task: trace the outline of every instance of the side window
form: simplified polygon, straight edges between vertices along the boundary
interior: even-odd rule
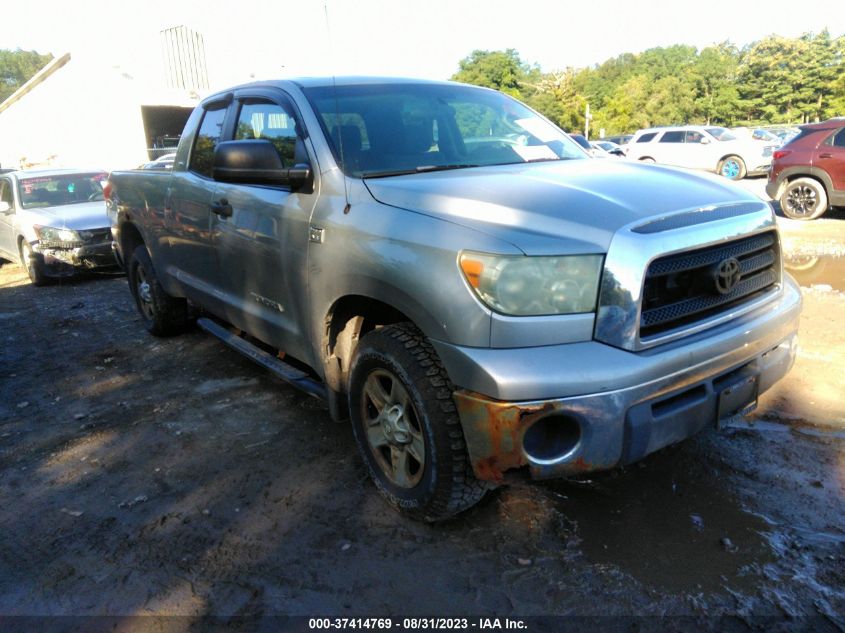
[[[639,143],[644,143],[649,142],[653,140],[657,133],[655,132],[653,133],[648,133],[644,134],[637,139],[636,142]]]
[[[684,131],[668,131],[664,133],[659,142],[662,143],[683,143],[685,134]]]
[[[226,104],[212,104],[205,112],[196,137],[190,159],[189,170],[206,177],[211,178],[215,148],[220,139],[223,124],[227,108]]]
[[[0,201],[8,203],[10,208],[14,208],[13,192],[12,191],[11,184],[7,179],[2,179],[0,182]]]
[[[686,131],[685,142],[688,143],[695,143],[697,144],[701,142],[703,136],[700,132],[696,131]]]
[[[845,128],[843,128],[834,136],[833,140],[832,145],[838,147],[845,147]]]
[[[273,144],[282,161],[284,167],[292,167],[295,163],[295,148],[297,136],[296,122],[292,112],[275,103],[255,100],[248,100],[243,103],[238,118],[235,134],[235,140],[256,139],[267,139]]]

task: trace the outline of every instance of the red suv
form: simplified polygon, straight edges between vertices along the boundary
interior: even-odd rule
[[[801,132],[788,143],[774,153],[766,191],[771,198],[779,201],[783,213],[789,218],[801,220],[817,219],[831,206],[845,206],[845,118],[840,117],[819,123],[801,126]]]

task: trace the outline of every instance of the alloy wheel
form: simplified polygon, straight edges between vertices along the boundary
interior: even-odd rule
[[[413,488],[419,483],[424,473],[426,456],[425,444],[421,424],[408,392],[400,380],[391,372],[385,369],[374,369],[367,377],[363,385],[362,416],[367,443],[379,467],[392,484],[402,488]]]
[[[818,197],[816,191],[811,187],[804,185],[799,185],[789,189],[784,200],[786,205],[794,215],[808,215],[812,214],[818,204]]]
[[[144,270],[142,266],[138,266],[136,270],[136,288],[139,305],[145,317],[151,320],[154,318],[154,308],[151,287]]]

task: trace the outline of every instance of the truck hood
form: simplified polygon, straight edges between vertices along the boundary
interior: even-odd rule
[[[529,255],[606,252],[613,234],[622,227],[637,221],[681,210],[742,201],[764,202],[752,194],[720,177],[669,167],[616,160],[579,159],[564,161],[494,166],[415,174],[364,180],[374,199],[382,203],[437,217],[486,232],[511,243]]]
[[[99,201],[39,208],[26,210],[32,224],[77,230],[81,230],[101,228],[107,228],[109,224],[105,202]]]

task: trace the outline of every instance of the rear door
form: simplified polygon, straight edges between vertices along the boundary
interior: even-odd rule
[[[657,162],[669,165],[689,167],[689,162],[684,141],[685,133],[683,130],[666,130],[657,140],[657,144],[655,148]]]
[[[217,182],[213,203],[231,207],[231,216],[216,215],[211,218],[211,231],[222,293],[227,306],[228,320],[262,340],[295,356],[302,357],[305,352],[300,326],[307,323],[305,297],[297,290],[305,287],[305,270],[309,223],[317,194],[303,191],[292,192],[289,187],[224,183]],[[308,162],[316,173],[316,163],[310,159],[306,146],[306,135],[298,113],[286,95],[279,89],[257,88],[237,92],[233,109],[233,136],[234,140],[267,139],[275,146],[285,168]]]
[[[201,297],[205,306],[212,307],[220,303],[214,290],[219,283],[217,275],[217,263],[211,239],[211,225],[212,219],[211,204],[216,184],[212,177],[214,151],[220,140],[225,140],[227,116],[232,100],[231,95],[220,100],[206,104],[192,144],[185,169],[175,167],[170,181],[169,202],[165,209],[164,220],[167,232],[168,250],[167,264],[170,274],[178,279],[188,296]]]
[[[834,190],[838,193],[845,193],[845,128],[842,128],[817,147],[815,165],[816,166],[823,169],[829,174],[833,183]]]

